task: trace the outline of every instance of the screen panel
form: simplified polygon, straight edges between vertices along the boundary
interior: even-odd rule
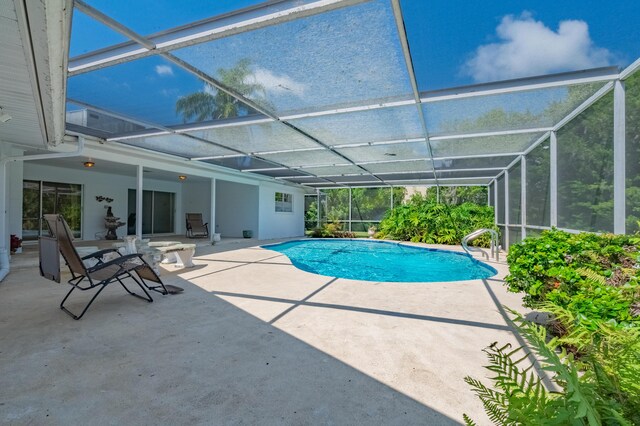
[[[538,133],[516,134],[510,135],[492,136],[434,140],[430,141],[432,148],[434,157],[465,156],[493,154],[518,153],[524,152],[529,146],[541,137],[544,133]]]
[[[526,156],[526,216],[527,224],[539,226],[550,226],[550,141],[547,139]]]
[[[288,152],[269,154],[261,154],[260,157],[292,167],[309,166],[320,165],[324,166],[332,164],[348,164],[348,161],[327,149],[320,149],[322,150]]]
[[[393,141],[405,139],[424,138],[424,132],[415,105],[392,107],[301,118],[289,120],[290,123],[327,144],[332,145],[346,145],[385,141]]]
[[[456,169],[482,169],[491,168],[504,169],[518,157],[512,156],[498,156],[496,157],[483,157],[477,158],[455,159],[434,160],[434,164],[437,170],[441,170],[443,171],[449,169],[455,170]]]
[[[356,162],[382,161],[397,160],[422,159],[430,159],[428,147],[425,141],[420,142],[411,142],[387,144],[382,145],[360,146],[341,148],[336,150]]]
[[[557,132],[558,156],[558,226],[562,228],[596,232],[613,232],[613,93],[610,92]]]
[[[497,179],[497,186],[498,190],[497,203],[498,212],[497,219],[498,223],[503,224],[505,223],[505,179],[504,174]]]
[[[508,175],[509,183],[508,187],[509,193],[509,204],[508,208],[509,214],[509,224],[521,224],[522,220],[521,215],[521,196],[522,192],[521,181],[522,183],[521,174],[522,168],[520,162],[510,169]]]
[[[224,155],[232,155],[236,154],[235,152],[209,143],[178,134],[170,134],[168,135],[152,136],[122,140],[108,143],[117,143],[125,145],[133,146],[182,157],[187,158]]]
[[[559,87],[555,87],[507,93],[453,99],[422,104],[426,119],[429,124],[429,132],[430,136],[451,135],[461,135],[466,133],[489,132],[523,129],[549,128],[556,124],[604,85],[603,83],[589,83]]]
[[[412,93],[390,1],[376,0],[229,36],[224,38],[176,50],[172,53],[279,115],[353,104],[371,100],[392,99]]]
[[[640,219],[640,72],[636,72],[625,81],[626,123],[626,186],[625,190],[626,202],[626,234],[637,233],[640,229],[638,222]]]
[[[362,164],[362,166],[369,171],[373,173],[400,173],[419,172],[423,172],[432,170],[431,164],[431,160],[418,160],[416,161],[388,162],[382,163]]]
[[[232,126],[219,127],[187,132],[195,136],[229,146],[247,153],[257,153],[281,150],[306,149],[316,148],[320,147],[317,143],[295,131],[280,123],[275,121],[261,123]]]
[[[209,86],[192,74],[159,56],[151,56],[142,59],[111,66],[68,78],[67,95],[70,100],[77,100],[93,106],[140,120],[162,125],[173,125],[196,122],[218,118],[214,96],[210,94]],[[238,106],[235,115],[247,115],[248,111]]]

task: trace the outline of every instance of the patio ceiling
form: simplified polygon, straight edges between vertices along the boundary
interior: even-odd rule
[[[613,88],[613,80],[620,78],[616,66],[447,89],[428,90],[435,86],[415,76],[429,75],[424,69],[416,69],[410,52],[423,48],[409,43],[418,40],[404,19],[400,0],[357,0],[272,1],[142,37],[145,28],[129,28],[89,4],[75,0],[74,22],[92,21],[92,31],[104,31],[107,45],[69,59],[67,119],[69,128],[102,137],[108,141],[175,155],[189,161],[204,162],[312,187],[404,185],[486,185],[520,157],[548,138],[550,134]],[[224,101],[236,117],[212,119],[211,109],[219,106]],[[230,71],[247,72],[239,79]]]

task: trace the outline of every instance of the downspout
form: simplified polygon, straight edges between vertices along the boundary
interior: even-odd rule
[[[7,276],[10,271],[9,254],[7,246],[8,239],[6,234],[7,228],[7,199],[8,195],[7,184],[7,165],[11,162],[61,158],[78,156],[82,155],[84,148],[84,137],[78,136],[78,146],[75,152],[60,152],[45,154],[11,157],[0,160],[0,166],[2,179],[0,180],[2,187],[0,199],[0,283]]]

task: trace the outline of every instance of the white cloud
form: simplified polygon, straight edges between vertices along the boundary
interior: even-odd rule
[[[203,86],[203,92],[213,96],[215,96],[217,92],[217,89],[208,84],[205,83]]]
[[[267,93],[276,95],[287,94],[292,94],[301,98],[304,94],[307,88],[303,83],[297,82],[288,76],[275,74],[269,70],[261,68],[256,68],[250,76],[248,76],[245,82],[248,84],[258,84],[262,86]]]
[[[479,46],[463,67],[462,72],[479,82],[500,80],[558,72],[611,65],[612,55],[607,49],[595,46],[590,37],[587,22],[577,20],[569,20],[561,21],[556,32],[539,21],[534,20],[530,14],[526,12],[519,17],[506,15],[496,29],[496,33],[500,40],[499,42]]]
[[[172,67],[167,65],[156,65],[155,68],[155,72],[160,76],[173,76],[174,74]]]

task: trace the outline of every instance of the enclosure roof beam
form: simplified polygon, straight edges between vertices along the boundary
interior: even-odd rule
[[[391,0],[391,3],[396,24],[397,32],[399,37],[407,71],[412,89],[416,107],[420,120],[427,148],[433,169],[435,169],[435,165],[433,159],[433,151],[429,139],[429,132],[425,116],[421,104],[420,94],[417,83],[411,54],[405,27],[401,6],[399,0]],[[438,184],[438,179],[434,172],[434,178],[436,182],[436,187]]]
[[[512,93],[581,84],[612,81],[620,77],[616,67],[602,67],[598,68],[545,75],[471,85],[426,92],[422,92],[421,101],[425,103],[438,102],[473,97],[479,97]]]

